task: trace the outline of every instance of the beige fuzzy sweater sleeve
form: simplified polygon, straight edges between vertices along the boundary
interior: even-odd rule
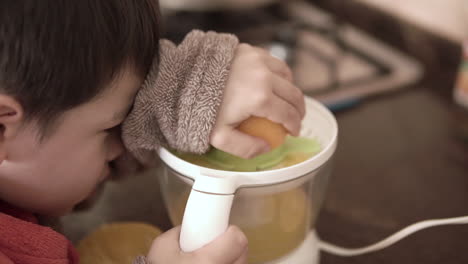
[[[140,256],[136,258],[132,263],[133,264],[151,264],[149,260],[145,257],[144,256]]]
[[[227,80],[231,62],[234,56],[235,49],[238,44],[238,40],[234,35],[194,30],[177,46],[167,40],[160,40],[160,56],[159,61],[155,60],[149,73],[142,87],[136,97],[133,108],[122,127],[122,138],[127,149],[141,162],[147,164],[153,162],[155,155],[155,151],[160,146],[170,147],[182,151],[196,153],[205,153],[209,148],[210,134],[216,120],[217,112],[222,100],[223,92]]]

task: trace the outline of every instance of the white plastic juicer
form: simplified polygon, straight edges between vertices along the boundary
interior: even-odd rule
[[[181,237],[181,248],[185,251],[192,251],[208,243],[224,232],[230,223],[236,225],[242,229],[249,239],[249,263],[312,263],[317,258],[318,248],[313,229],[324,195],[331,166],[330,161],[336,148],[338,127],[335,118],[323,105],[312,99],[306,98],[306,115],[303,121],[301,136],[317,139],[321,146],[321,150],[311,158],[299,164],[280,169],[255,172],[240,172],[216,170],[195,165],[177,157],[163,147],[159,154],[165,165],[161,174],[162,191],[173,224],[182,224]]]
[[[384,248],[412,233],[424,228],[435,225],[468,223],[468,217],[425,221],[408,227],[378,243],[364,248],[352,249],[341,248],[319,240],[314,232],[315,222],[322,204],[331,167],[331,160],[337,144],[338,125],[332,113],[320,103],[310,98],[306,98],[306,114],[302,125],[301,136],[316,139],[321,145],[320,151],[309,159],[293,166],[274,170],[253,172],[239,172],[211,169],[195,165],[180,158],[164,148],[160,149],[159,154],[164,164],[159,174],[163,196],[172,222],[176,225],[182,224],[180,241],[181,249],[187,252],[195,250],[210,242],[225,231],[230,223],[239,226],[249,239],[249,264],[267,263],[272,264],[310,264],[319,263],[319,251],[323,250],[335,255],[348,256],[359,255]]]

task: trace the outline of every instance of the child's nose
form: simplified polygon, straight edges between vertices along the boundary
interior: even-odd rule
[[[121,142],[120,133],[114,133],[110,134],[110,138],[109,141],[107,159],[109,162],[114,160],[118,158],[121,154],[122,155],[125,149],[124,148],[122,140]]]

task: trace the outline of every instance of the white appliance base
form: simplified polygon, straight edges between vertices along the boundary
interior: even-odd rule
[[[270,264],[319,264],[319,241],[317,236],[314,230],[311,230],[302,244],[290,254],[280,259],[267,263]]]

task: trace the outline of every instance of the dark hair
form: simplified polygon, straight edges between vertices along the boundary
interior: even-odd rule
[[[11,95],[22,104],[26,118],[38,118],[42,124],[49,124],[65,111],[88,101],[97,96],[125,65],[130,64],[144,77],[149,70],[153,60],[158,54],[159,25],[160,21],[159,6],[157,0],[0,0],[0,93]]]

